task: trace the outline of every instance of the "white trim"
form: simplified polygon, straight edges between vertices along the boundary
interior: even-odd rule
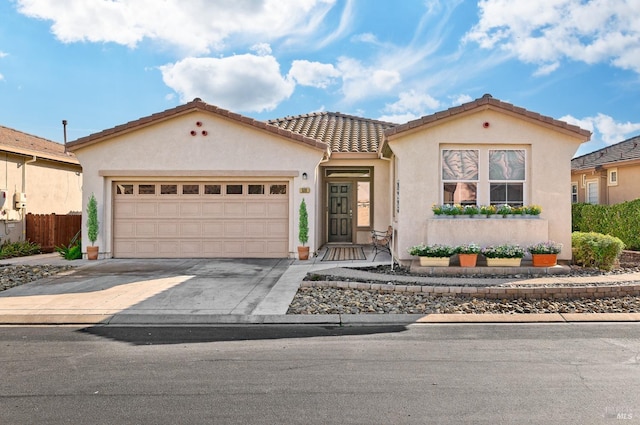
[[[618,185],[619,177],[618,169],[616,168],[612,168],[607,170],[607,176],[608,186],[616,186]]]
[[[571,202],[574,203],[578,203],[579,199],[578,192],[579,194],[578,182],[571,182]],[[575,196],[575,201],[574,198],[574,194]],[[574,190],[575,188],[575,192]]]
[[[590,180],[586,182],[585,193],[585,201],[586,203],[595,204],[599,204],[599,189],[598,180]],[[591,185],[595,185],[596,189],[595,193],[596,199],[595,197],[595,202],[593,202],[589,195],[589,189]]]

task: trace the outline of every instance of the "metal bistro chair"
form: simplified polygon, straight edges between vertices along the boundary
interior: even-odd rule
[[[375,254],[372,261],[374,261],[379,252],[388,252],[391,256],[391,245],[393,233],[393,229],[390,225],[386,231],[387,232],[372,230],[371,233],[371,240]]]

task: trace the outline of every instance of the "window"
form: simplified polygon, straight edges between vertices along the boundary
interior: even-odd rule
[[[574,203],[578,203],[578,184],[576,183],[571,183],[571,202]]]
[[[490,192],[490,205],[504,204],[508,204],[512,206],[522,206],[524,201],[525,161],[525,150],[489,150],[489,170]]]
[[[598,204],[598,182],[596,181],[588,181],[587,184],[587,200],[586,198],[587,203],[594,204]]]
[[[197,184],[184,184],[182,187],[182,194],[185,195],[198,195],[199,193],[199,185]]]
[[[370,192],[370,182],[366,181],[358,181],[357,184],[357,227],[366,227],[370,226],[371,211]]]
[[[126,194],[124,195],[129,195],[133,194],[133,184],[117,184],[117,194],[119,195]]]
[[[226,185],[226,194],[230,195],[233,194],[243,194],[243,185],[241,184],[230,184]]]
[[[477,183],[479,175],[479,150],[454,150],[444,149],[442,155],[443,203],[448,204],[456,203],[464,205],[477,203]]]
[[[161,185],[161,189],[160,191],[161,195],[173,195],[177,194],[177,185],[173,184],[163,184]]]
[[[249,184],[248,187],[248,194],[256,194],[260,195],[264,194],[264,185],[260,184]]]
[[[608,185],[611,186],[617,186],[618,184],[618,173],[617,168],[612,169],[608,170]]]
[[[270,194],[273,195],[284,195],[288,192],[286,192],[287,185],[285,184],[273,184],[271,185],[270,186]]]
[[[204,193],[208,195],[220,195],[221,193],[221,185],[219,184],[205,184],[204,187]]]
[[[155,185],[151,184],[140,184],[138,188],[138,194],[143,195],[151,195],[155,194]]]

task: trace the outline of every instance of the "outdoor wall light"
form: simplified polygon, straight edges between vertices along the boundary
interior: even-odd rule
[[[308,178],[308,176],[306,172],[303,172],[302,174],[302,178],[303,180],[307,180]]]

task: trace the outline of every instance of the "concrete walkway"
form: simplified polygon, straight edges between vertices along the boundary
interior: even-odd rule
[[[640,314],[608,314],[436,315],[394,314],[380,315],[286,315],[287,309],[307,273],[341,276],[348,280],[388,280],[385,276],[351,268],[391,263],[389,254],[379,254],[373,259],[373,252],[366,250],[367,260],[356,261],[323,262],[320,255],[307,261],[287,260],[223,260],[182,259],[170,260],[128,260],[114,259],[94,261],[82,260],[66,261],[57,254],[46,254],[0,261],[0,265],[19,264],[34,266],[45,264],[75,266],[74,270],[0,292],[0,325],[74,324],[89,325],[142,325],[293,324],[332,324],[337,325],[362,324],[468,323],[618,321],[640,321]],[[596,281],[640,281],[640,273],[625,275],[586,277],[553,276],[533,279],[483,278],[472,280],[477,285],[495,286],[511,282],[536,284],[549,283],[581,284]],[[393,276],[393,280],[441,286],[469,285],[470,278]]]

